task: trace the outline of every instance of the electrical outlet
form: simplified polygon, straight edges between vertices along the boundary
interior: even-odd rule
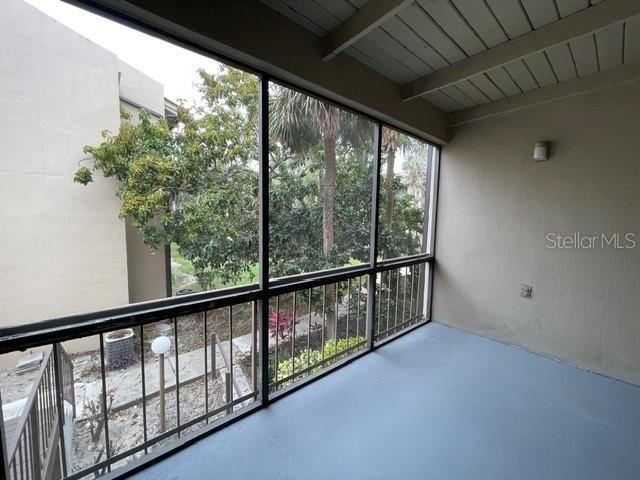
[[[533,287],[529,285],[522,284],[521,287],[520,296],[524,298],[530,298],[532,297],[532,293]]]

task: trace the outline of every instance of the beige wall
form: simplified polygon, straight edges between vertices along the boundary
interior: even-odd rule
[[[130,221],[126,221],[126,236],[128,271],[129,302],[134,303],[163,298],[167,297],[167,261],[165,248],[161,247],[153,252],[144,242],[142,236]]]
[[[116,56],[85,39],[20,0],[2,1],[0,20],[0,193],[0,326],[14,325],[127,304],[128,300],[125,225],[118,217],[119,202],[114,194],[116,183],[97,176],[93,185],[85,187],[73,182],[74,173],[86,155],[82,146],[99,144],[103,128],[116,133],[119,125],[118,64]]]
[[[161,248],[154,252],[144,243],[142,235],[133,227],[130,221],[126,221],[126,248],[127,254],[129,302],[134,303],[167,297],[167,277],[166,272],[167,262],[165,249]],[[156,120],[164,114],[164,97],[163,86],[138,70],[123,62],[119,62],[119,79],[120,109],[130,115],[130,121],[136,124],[139,120],[139,113],[141,108],[147,109],[151,115],[152,120]]]
[[[120,124],[120,95],[161,115],[164,107],[162,85],[118,60],[115,55],[72,31],[21,0],[5,0],[0,20],[0,239],[0,328],[115,307],[133,302],[166,297],[166,282],[164,250],[153,256],[137,234],[118,217],[120,201],[115,194],[117,183],[96,173],[93,183],[85,187],[72,181],[79,164],[91,167],[91,160],[83,151],[84,145],[98,145],[102,140],[101,131],[117,132]],[[95,349],[98,345],[96,336],[66,344],[68,351]],[[0,356],[0,367],[13,366],[21,354],[15,353]]]
[[[435,320],[564,360],[569,363],[640,385],[640,166],[640,82],[457,127],[442,156],[437,237],[437,264],[434,293]],[[547,232],[592,234],[634,232],[637,248],[620,250],[609,248],[591,250],[545,249]],[[533,143],[542,140],[552,140],[551,161],[536,164],[532,159]],[[521,284],[533,285],[533,298],[526,299],[519,296]]]

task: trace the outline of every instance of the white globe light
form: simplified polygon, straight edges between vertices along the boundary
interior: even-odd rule
[[[168,352],[171,346],[171,340],[166,336],[161,336],[154,339],[151,345],[151,348],[154,353],[158,355],[164,354]]]

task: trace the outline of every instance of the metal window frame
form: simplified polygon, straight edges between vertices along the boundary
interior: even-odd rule
[[[167,446],[151,451],[132,463],[106,474],[103,478],[124,478],[190,445],[200,439],[339,369],[379,347],[431,321],[437,221],[440,154],[440,145],[389,122],[240,62],[184,36],[172,32],[158,25],[131,17],[93,0],[61,0],[116,22],[257,76],[259,80],[260,109],[259,120],[259,282],[254,284],[150,301],[82,314],[50,319],[38,323],[0,329],[0,354],[53,344],[91,335],[99,335],[122,328],[141,328],[147,324],[181,316],[254,301],[258,311],[258,358],[255,402],[203,426],[200,430],[183,435]],[[370,257],[368,263],[274,279],[269,278],[269,150],[268,105],[270,81],[290,88],[372,121],[375,125],[374,142],[371,223]],[[268,364],[268,348],[269,342],[268,319],[270,299],[276,296],[366,276],[369,296],[364,313],[366,343],[364,349],[269,395]],[[430,202],[426,217],[427,245],[425,253],[390,259],[378,259],[378,249],[382,128],[389,128],[429,145],[432,150]],[[415,265],[424,265],[423,320],[374,343],[377,294],[377,274]],[[6,439],[2,433],[0,437],[0,460],[6,470]],[[149,445],[169,436],[168,432],[145,442],[137,448],[146,451]],[[106,460],[93,467],[110,466],[112,462]],[[196,421],[177,427],[183,429]]]

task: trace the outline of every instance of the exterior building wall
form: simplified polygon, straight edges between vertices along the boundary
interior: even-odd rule
[[[167,277],[168,259],[164,247],[153,251],[144,243],[142,236],[129,221],[125,221],[126,247],[127,254],[129,302],[133,303],[157,299],[166,297],[168,292]],[[164,94],[162,85],[129,65],[119,61],[119,83],[120,109],[130,115],[130,121],[136,124],[141,107],[147,109],[153,119],[160,119],[164,113]]]
[[[72,181],[79,164],[91,166],[91,160],[83,151],[84,145],[98,145],[102,140],[101,131],[117,132],[120,124],[120,88],[142,106],[161,113],[163,102],[162,86],[123,63],[112,53],[86,39],[21,0],[4,0],[0,17],[0,160],[0,303],[0,328],[119,306],[135,301],[166,296],[165,274],[155,272],[165,264],[164,253],[154,256],[137,244],[118,215],[120,202],[115,195],[117,182],[96,173],[93,183],[85,187]],[[130,288],[141,283],[142,274],[150,268],[149,283],[160,282],[155,290],[147,284],[142,292]]]
[[[102,130],[117,132],[119,123],[118,61],[115,55],[96,45],[20,0],[6,0],[0,18],[0,133],[3,147],[0,156],[0,215],[4,233],[0,238],[0,303],[2,310],[0,325],[14,325],[126,304],[128,299],[125,224],[118,217],[119,202],[114,193],[116,182],[96,176],[95,183],[87,187],[73,183],[74,173],[87,156],[83,151],[83,146],[99,144]]]
[[[439,321],[566,361],[571,364],[640,385],[640,217],[640,162],[638,158],[638,132],[640,128],[640,82],[627,85],[567,99],[463,126],[454,130],[450,145],[443,147],[438,205],[437,260],[434,289],[434,319]],[[583,235],[634,233],[636,248],[549,248],[548,233],[570,235],[578,232]],[[533,148],[536,141],[551,141],[550,160],[538,163],[533,161]],[[534,286],[531,299],[520,297],[521,283]]]
[[[122,102],[128,104],[131,113],[137,114],[140,108],[145,108],[153,115],[157,117],[163,116],[164,110],[164,90],[162,85],[143,73],[131,66],[121,61],[118,61],[119,81],[119,95]]]

